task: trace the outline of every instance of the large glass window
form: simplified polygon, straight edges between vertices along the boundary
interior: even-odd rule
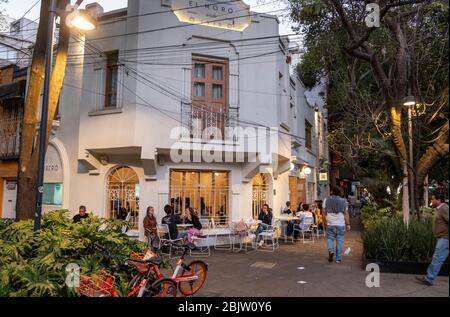
[[[195,77],[198,78],[204,78],[205,76],[205,64],[200,64],[196,63],[194,69],[195,73]]]
[[[44,183],[43,204],[45,205],[60,206],[62,205],[63,191],[63,184],[59,183],[46,183],[45,185]]]
[[[223,79],[223,68],[220,66],[213,66],[213,80],[218,81],[224,80]]]
[[[213,219],[217,222],[224,224],[228,224],[229,208],[229,185],[228,172],[220,171],[188,171],[172,170],[170,173],[170,203],[173,207],[176,213],[181,213],[186,207],[192,207],[202,219]]]
[[[312,126],[306,119],[305,121],[305,147],[310,150],[312,149]]]
[[[194,87],[195,92],[195,96],[200,97],[204,97],[205,95],[205,83],[195,82]]]
[[[221,99],[222,97],[222,85],[214,84],[213,85],[213,98],[217,99]]]

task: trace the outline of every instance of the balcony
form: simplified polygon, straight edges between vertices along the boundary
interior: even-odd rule
[[[15,159],[19,157],[20,135],[22,118],[19,117],[12,118],[0,119],[0,159]]]
[[[183,135],[183,138],[194,139],[206,142],[211,140],[236,141],[233,136],[226,133],[226,128],[233,128],[237,127],[238,115],[238,108],[231,108],[225,109],[212,106],[196,106],[189,104],[183,104],[182,109],[182,126],[187,129],[189,135]]]

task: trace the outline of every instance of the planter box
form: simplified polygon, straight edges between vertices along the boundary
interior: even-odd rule
[[[429,263],[409,262],[389,262],[380,260],[363,258],[363,269],[365,269],[366,265],[370,263],[374,263],[378,264],[380,268],[380,272],[391,273],[413,274],[420,275],[425,275],[426,271],[428,267]],[[439,276],[449,276],[449,263],[447,262],[443,264]]]

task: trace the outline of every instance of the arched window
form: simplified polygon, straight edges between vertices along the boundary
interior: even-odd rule
[[[129,167],[125,166],[121,166],[113,169],[108,176],[106,188],[107,192],[107,216],[112,219],[128,219],[133,225],[133,229],[138,229],[139,219],[139,178],[135,171]]]
[[[255,219],[258,217],[259,213],[262,208],[263,204],[268,203],[269,193],[269,183],[266,174],[260,173],[253,177],[252,182],[252,214]]]

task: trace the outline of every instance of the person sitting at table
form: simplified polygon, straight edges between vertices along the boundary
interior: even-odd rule
[[[302,206],[303,208],[303,202],[300,202],[296,211],[296,213],[300,213],[303,209]]]
[[[179,216],[174,214],[173,209],[170,205],[165,205],[164,209],[166,216],[162,218],[162,225],[166,224],[168,226],[169,230],[169,237],[171,240],[182,239],[187,237],[189,233],[185,232],[178,232],[177,224],[181,224],[181,220]]]
[[[315,222],[319,230],[324,230],[323,216],[322,211],[322,205],[321,201],[316,200],[315,202],[314,213],[316,221],[317,222]]]
[[[255,233],[255,240],[261,247],[264,243],[264,240],[261,239],[259,242],[259,235],[271,225],[272,223],[273,214],[268,204],[264,204],[258,216],[258,220],[262,221],[261,222],[258,226]]]
[[[193,208],[189,207],[185,209],[184,218],[184,223],[193,225],[194,226],[187,231],[188,235],[187,238],[189,242],[193,242],[193,236],[202,234],[201,233],[202,227],[202,225],[198,217]]]
[[[290,201],[287,201],[286,204],[286,208],[285,206],[282,212],[284,214],[292,214],[291,205]]]
[[[313,218],[314,223],[315,221],[315,217],[313,213],[309,211],[309,204],[303,204],[302,202],[302,209],[301,211],[296,213],[296,217],[300,218],[297,220],[293,220],[288,222],[286,233],[288,237],[294,233],[294,239],[298,239],[298,231],[294,231],[294,228],[302,230],[303,229],[302,224],[305,218]]]

